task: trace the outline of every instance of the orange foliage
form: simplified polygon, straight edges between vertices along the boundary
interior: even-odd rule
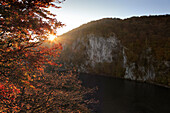
[[[36,73],[42,76],[44,64],[57,65],[51,58],[57,57],[60,49],[62,49],[61,44],[55,44],[53,47],[49,48],[41,46],[44,41],[48,39],[48,35],[51,33],[55,34],[58,27],[62,26],[61,22],[59,22],[55,19],[55,15],[51,13],[48,10],[44,9],[50,7],[60,8],[51,2],[54,0],[31,0],[33,1],[27,0],[1,0],[0,3],[0,33],[0,104],[2,110],[0,112],[6,111],[11,112],[7,110],[17,107],[18,108],[22,107],[17,105],[12,104],[16,101],[16,96],[21,94],[20,89],[23,89],[25,86],[29,88],[35,88],[31,82],[33,81],[33,74]],[[60,3],[62,1],[56,0],[56,2]],[[47,21],[43,21],[43,19],[46,20]],[[54,17],[47,17],[52,16]]]
[[[62,26],[61,22],[59,22],[55,19],[55,15],[45,9],[49,7],[61,8],[51,2],[54,0],[1,0],[0,5],[0,45],[0,108],[0,112],[52,112],[78,112],[83,111],[87,112],[88,110],[85,103],[83,100],[84,93],[85,94],[92,91],[90,90],[88,91],[81,87],[81,85],[76,76],[71,74],[51,75],[45,73],[44,69],[46,65],[50,65],[55,66],[55,68],[62,66],[54,62],[59,55],[60,51],[62,48],[62,44],[55,44],[49,48],[42,44],[48,39],[48,35],[51,34],[55,35],[57,28]],[[61,0],[56,0],[57,3],[61,3]]]

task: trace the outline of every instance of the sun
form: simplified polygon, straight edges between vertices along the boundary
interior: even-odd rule
[[[52,41],[58,36],[54,35],[51,35],[51,33],[48,37],[48,40]]]

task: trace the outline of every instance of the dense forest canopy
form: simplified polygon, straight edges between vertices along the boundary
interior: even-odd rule
[[[170,15],[162,15],[158,16],[154,15],[156,16],[149,16],[133,17],[125,19],[113,18],[106,18],[99,20],[90,22],[70,31],[67,33],[62,35],[61,37],[65,39],[67,38],[69,40],[73,40],[77,37],[85,36],[89,34],[94,34],[98,36],[108,37],[114,34],[115,35],[120,39],[125,46],[136,52],[140,52],[141,47],[143,47],[147,48],[147,44],[148,45],[153,48],[155,52],[156,58],[160,60],[164,59],[165,60],[169,60],[170,56],[169,55],[170,51],[168,47],[170,44],[170,19]],[[167,50],[161,51],[162,48]],[[166,52],[166,53],[163,52],[167,51]]]

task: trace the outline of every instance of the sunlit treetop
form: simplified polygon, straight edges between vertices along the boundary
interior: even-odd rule
[[[64,0],[40,0],[1,0],[0,11],[0,16],[1,22],[0,24],[2,25],[0,29],[2,31],[1,34],[1,35],[13,33],[17,33],[14,35],[22,34],[22,40],[32,40],[36,38],[38,40],[43,40],[47,39],[47,34],[56,33],[57,28],[61,26],[62,26],[61,22],[58,22],[55,17],[57,15],[52,14],[51,12],[46,9],[50,7],[60,8],[60,7],[55,5],[60,3]],[[55,3],[55,4],[53,3],[54,1]],[[26,35],[28,36],[23,36]]]

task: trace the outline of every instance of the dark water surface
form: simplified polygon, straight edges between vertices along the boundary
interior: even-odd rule
[[[80,74],[80,78],[83,82],[83,85],[87,87],[92,87],[90,88],[97,86],[99,90],[95,93],[94,93],[93,97],[99,100],[101,102],[97,105],[95,105],[96,112],[99,113],[170,113],[170,89],[150,84],[143,83],[132,81],[119,79],[94,75]]]

